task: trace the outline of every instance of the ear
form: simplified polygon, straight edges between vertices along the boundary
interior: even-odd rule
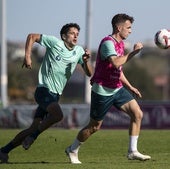
[[[122,27],[120,26],[122,25],[118,25],[117,28],[117,29],[120,33]]]
[[[64,33],[62,36],[63,41],[64,40],[66,39],[66,35]]]

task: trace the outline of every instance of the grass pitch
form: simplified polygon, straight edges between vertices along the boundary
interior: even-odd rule
[[[148,161],[136,161],[127,160],[126,156],[128,144],[128,130],[100,130],[87,140],[85,144],[81,148],[79,152],[79,158],[82,163],[77,165],[70,164],[68,159],[64,152],[65,148],[72,143],[76,136],[78,132],[78,130],[49,129],[40,135],[38,139],[34,143],[29,150],[24,150],[21,146],[13,150],[9,155],[9,164],[0,164],[0,169],[170,169],[170,134],[169,130],[142,130],[140,135],[138,144],[138,148],[141,153],[145,153],[151,155],[152,159]],[[8,129],[4,130],[0,129],[0,147],[6,143],[16,135],[20,130]]]

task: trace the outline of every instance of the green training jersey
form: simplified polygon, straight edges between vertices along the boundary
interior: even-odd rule
[[[38,79],[39,83],[38,86],[40,87],[44,87],[48,88],[51,92],[60,94],[61,95],[64,88],[67,82],[75,69],[77,64],[83,64],[82,55],[85,53],[83,48],[80,46],[76,45],[72,50],[68,50],[65,45],[63,41],[53,36],[43,35],[42,34],[39,44],[45,47],[46,47],[46,52],[39,70]]]

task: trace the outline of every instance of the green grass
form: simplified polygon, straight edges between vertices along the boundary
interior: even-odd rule
[[[25,150],[21,147],[14,149],[9,155],[9,164],[0,164],[0,169],[170,169],[170,134],[169,130],[142,130],[139,139],[138,148],[142,153],[146,153],[152,156],[152,160],[141,162],[143,161],[133,161],[127,160],[126,156],[128,143],[128,130],[101,130],[88,139],[86,143],[82,146],[79,153],[79,157],[82,162],[80,165],[76,165],[70,164],[68,159],[65,154],[64,151],[67,146],[71,144],[77,134],[78,130],[68,130],[54,129],[50,129],[42,133],[29,150]],[[16,135],[20,130],[8,129],[4,130],[0,129],[0,147],[6,143]]]

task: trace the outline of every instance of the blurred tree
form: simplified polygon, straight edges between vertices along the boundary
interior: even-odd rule
[[[125,67],[124,72],[130,82],[134,87],[138,88],[142,95],[142,100],[161,100],[161,93],[156,87],[154,83],[154,80],[152,76],[148,73],[146,68],[142,67],[141,66],[137,64],[136,59],[134,59],[129,62],[127,67]],[[141,61],[142,63],[142,59],[140,59]]]

